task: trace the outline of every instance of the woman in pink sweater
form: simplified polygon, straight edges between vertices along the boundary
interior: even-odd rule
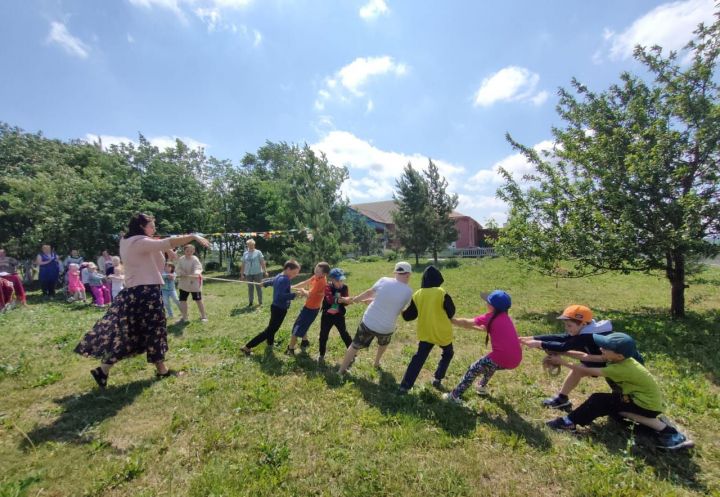
[[[101,365],[90,372],[100,388],[106,387],[110,369],[119,360],[145,352],[148,361],[156,366],[158,378],[179,374],[168,369],[164,362],[165,354],[168,350],[166,322],[161,291],[163,280],[161,274],[165,265],[164,252],[171,252],[174,248],[194,240],[204,246],[209,246],[209,241],[197,235],[188,235],[171,238],[156,239],[151,236],[156,232],[154,218],[145,214],[136,214],[130,221],[127,232],[120,242],[120,254],[125,270],[125,290],[119,294],[105,314],[84,337],[74,351],[82,355],[101,359]]]

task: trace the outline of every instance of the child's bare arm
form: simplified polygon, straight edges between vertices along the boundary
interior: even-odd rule
[[[458,318],[454,317],[450,320],[454,325],[465,328],[475,328],[482,329],[475,326],[475,322],[473,318]]]
[[[312,278],[308,278],[308,279],[291,286],[291,289],[296,290],[294,289],[302,288],[308,285],[309,285],[310,282]]]
[[[608,360],[601,355],[593,355],[589,354],[579,351],[570,350],[565,352],[560,352],[560,353],[572,358],[587,362],[605,362]]]
[[[556,365],[561,365],[566,367],[572,370],[580,373],[584,376],[604,376],[603,368],[592,368],[577,364],[566,361],[559,355],[550,355],[545,358],[545,361],[551,364]]]

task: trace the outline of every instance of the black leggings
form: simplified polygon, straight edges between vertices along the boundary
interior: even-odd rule
[[[271,305],[270,310],[270,320],[266,328],[247,343],[245,346],[250,349],[260,344],[261,342],[266,341],[268,345],[272,345],[274,342],[274,338],[276,333],[282,324],[289,309],[284,309]]]
[[[56,280],[40,280],[40,284],[43,295],[51,296],[55,296]]]
[[[331,314],[323,313],[321,317],[319,340],[319,355],[324,356],[326,352],[326,347],[330,331],[334,325],[337,329],[346,347],[349,347],[352,342],[352,338],[347,331],[344,315],[338,314],[333,315]]]

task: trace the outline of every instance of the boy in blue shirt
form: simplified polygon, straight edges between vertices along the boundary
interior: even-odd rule
[[[301,265],[294,260],[288,260],[283,267],[283,272],[273,278],[262,281],[263,286],[273,286],[273,300],[270,310],[270,320],[266,328],[247,343],[241,350],[246,355],[250,355],[253,348],[265,340],[270,347],[274,344],[274,336],[282,324],[292,301],[298,295],[304,296],[308,293],[301,289],[296,293],[291,290],[291,280],[299,274]]]

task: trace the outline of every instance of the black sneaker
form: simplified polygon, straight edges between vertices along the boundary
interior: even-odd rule
[[[443,390],[442,381],[442,380],[435,378],[432,381],[431,385],[436,389],[439,390]]]
[[[568,423],[561,417],[556,418],[556,419],[546,422],[546,426],[552,429],[560,431],[568,431],[572,432],[576,431],[576,426],[573,422]]]
[[[302,340],[301,343],[300,347],[302,352],[305,353],[309,347],[310,346],[310,342],[307,340]]]
[[[657,438],[656,447],[667,450],[676,450],[694,447],[694,442],[690,440],[684,435],[677,431],[673,433],[658,433]]]
[[[295,354],[295,349],[293,348],[289,348],[288,346],[285,351],[285,355],[290,356],[294,356]]]
[[[564,410],[568,411],[572,409],[572,404],[569,398],[556,395],[556,396],[542,400],[542,405],[547,408],[551,408]]]

